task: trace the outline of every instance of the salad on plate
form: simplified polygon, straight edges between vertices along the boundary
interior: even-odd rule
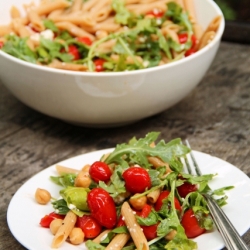
[[[51,202],[51,213],[43,216],[40,222],[41,230],[50,230],[52,234],[51,243],[52,248],[58,248],[67,241],[74,245],[85,244],[88,250],[117,249],[129,250],[138,249],[180,249],[189,250],[198,248],[197,244],[193,239],[200,235],[213,230],[214,225],[205,200],[203,194],[208,193],[214,197],[220,206],[225,206],[227,197],[224,191],[233,188],[232,186],[222,187],[213,191],[209,186],[209,182],[214,178],[215,174],[207,174],[200,176],[188,175],[184,170],[183,159],[189,154],[190,149],[183,145],[179,138],[166,142],[162,140],[157,141],[160,133],[156,132],[150,132],[143,138],[139,139],[133,138],[127,143],[118,144],[110,153],[104,155],[99,159],[86,165],[80,170],[57,165],[58,176],[50,176],[51,181],[62,187],[57,197],[51,197],[50,190],[38,188],[35,195],[36,201],[40,204],[46,204]]]

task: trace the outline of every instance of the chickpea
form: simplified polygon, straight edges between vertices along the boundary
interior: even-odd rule
[[[170,240],[174,239],[174,238],[177,233],[177,231],[175,230],[171,230],[165,237],[165,239],[170,241]]]
[[[38,203],[43,205],[47,204],[50,200],[51,199],[51,195],[47,190],[38,188],[37,189],[35,193],[35,198]]]
[[[141,196],[143,197],[135,198],[131,197],[129,200],[129,202],[134,209],[138,210],[142,210],[142,209],[146,203],[147,201],[147,197],[145,196]]]
[[[108,35],[107,31],[101,30],[97,30],[95,34],[97,39],[98,39],[98,40],[108,36]]]
[[[60,227],[62,225],[63,221],[62,219],[54,219],[50,224],[50,231],[51,231],[53,235],[55,235]]]
[[[73,228],[69,236],[69,239],[72,244],[76,245],[81,244],[84,240],[84,234],[81,228],[74,227],[76,228]]]
[[[85,172],[89,172],[90,166],[89,164],[86,164],[82,169],[81,171]]]
[[[91,179],[89,175],[89,172],[85,171],[81,171],[77,176],[75,180],[75,183],[74,183],[76,187],[80,187],[87,188],[89,187],[91,183]]]

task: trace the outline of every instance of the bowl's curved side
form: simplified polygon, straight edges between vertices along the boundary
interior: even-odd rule
[[[47,115],[74,123],[92,126],[98,125],[107,126],[132,122],[158,113],[174,105],[182,99],[196,87],[210,66],[216,54],[224,28],[224,19],[223,19],[219,30],[214,40],[205,48],[191,56],[182,60],[166,65],[139,71],[107,74],[71,72],[60,70],[49,70],[45,67],[34,66],[14,58],[4,53],[0,53],[0,72],[1,80],[10,91],[21,101],[30,107]],[[205,12],[209,11],[209,17],[205,17],[211,19],[217,15],[222,14],[218,7],[210,0],[203,1],[195,0],[195,4]],[[202,21],[202,13],[196,17]],[[204,25],[208,24],[205,22],[200,22]]]

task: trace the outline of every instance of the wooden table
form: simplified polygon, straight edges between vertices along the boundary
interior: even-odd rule
[[[151,131],[161,131],[161,137],[167,141],[177,137],[189,139],[193,149],[214,155],[231,163],[250,176],[250,46],[223,42],[211,67],[202,81],[194,91],[177,105],[162,113],[130,125],[123,127],[108,129],[94,129],[74,126],[46,116],[31,109],[21,103],[0,83],[0,195],[1,199],[0,206],[0,250],[18,250],[25,249],[15,239],[9,231],[6,218],[7,208],[12,196],[25,181],[43,169],[63,159],[99,149],[114,147],[118,143],[122,143],[135,136],[139,138]],[[243,237],[250,247],[250,230]]]

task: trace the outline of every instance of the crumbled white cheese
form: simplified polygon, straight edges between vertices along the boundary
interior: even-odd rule
[[[149,63],[149,61],[143,61],[143,65],[145,68],[148,67]]]
[[[77,207],[73,204],[69,204],[68,206],[69,210],[70,208],[71,210],[76,208]]]
[[[43,31],[40,33],[40,36],[44,38],[49,40],[53,40],[54,36],[54,34],[52,30],[48,29]]]

